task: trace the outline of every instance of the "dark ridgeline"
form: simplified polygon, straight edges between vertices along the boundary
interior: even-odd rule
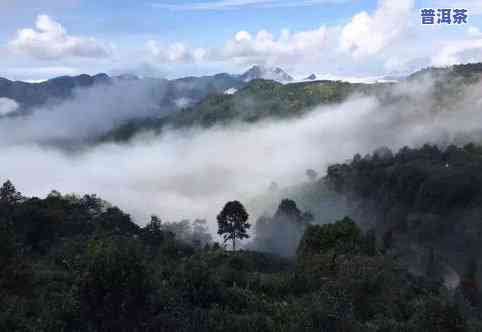
[[[106,84],[118,84],[123,88],[127,83],[142,86],[152,91],[159,96],[159,107],[176,109],[176,100],[183,98],[194,104],[211,94],[222,94],[226,89],[243,87],[245,83],[235,75],[219,74],[213,76],[189,77],[171,80],[156,78],[142,78],[132,75],[109,76],[105,74],[99,74],[92,76],[83,74],[78,76],[64,76],[37,83],[32,83],[17,81],[13,81],[0,77],[0,98],[9,98],[18,103],[20,107],[19,113],[32,111],[40,107],[53,105],[71,98],[78,89],[101,87]]]
[[[149,77],[141,78],[131,74],[125,74],[111,77],[106,74],[102,73],[93,76],[85,74],[74,76],[61,76],[43,82],[35,83],[8,80],[0,77],[0,98],[10,98],[19,104],[21,113],[35,108],[65,100],[73,96],[75,89],[88,88],[104,84],[112,84],[116,82],[128,81],[134,84],[144,85],[150,88],[163,97],[160,101],[160,106],[175,106],[175,101],[181,98],[188,100],[190,105],[194,105],[209,95],[216,94],[222,94],[229,89],[239,89],[245,86],[247,82],[257,79],[271,79],[283,81],[289,81],[294,80],[280,68],[271,69],[255,66],[240,75],[222,73],[210,76],[204,76],[196,77],[192,76],[169,80]]]

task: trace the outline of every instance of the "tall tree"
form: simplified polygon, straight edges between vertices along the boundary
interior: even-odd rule
[[[22,199],[22,197],[21,193],[17,191],[15,187],[10,180],[7,180],[2,186],[0,189],[0,202],[12,205],[18,202]]]
[[[21,202],[23,198],[20,192],[17,191],[15,187],[9,179],[0,187],[0,218],[3,217],[3,220],[0,220],[0,224],[6,223],[7,224],[12,223],[13,211],[17,203]],[[12,225],[5,225],[9,227]]]
[[[230,240],[232,241],[233,252],[236,250],[236,239],[241,239],[250,238],[246,231],[252,226],[247,221],[249,216],[244,207],[239,201],[231,201],[226,204],[221,212],[217,217],[218,225],[218,234],[223,236],[225,243]]]

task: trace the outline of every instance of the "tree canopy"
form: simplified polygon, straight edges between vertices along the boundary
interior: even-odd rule
[[[242,240],[248,238],[247,230],[252,226],[247,222],[249,217],[249,216],[244,207],[239,201],[231,201],[226,204],[220,213],[217,217],[218,227],[218,234],[223,236],[224,242],[232,241],[232,247],[234,252],[236,249],[236,239]]]

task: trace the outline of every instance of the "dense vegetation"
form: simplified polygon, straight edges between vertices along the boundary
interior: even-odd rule
[[[234,94],[230,95],[224,94],[211,94],[195,105],[180,110],[160,119],[142,119],[127,122],[105,135],[102,140],[111,140],[124,141],[129,139],[140,131],[145,130],[152,130],[159,133],[163,128],[209,127],[237,122],[246,122],[250,123],[265,119],[274,118],[274,119],[298,117],[310,111],[317,106],[342,102],[355,92],[368,93],[375,91],[383,85],[376,85],[354,84],[338,81],[322,81],[299,83],[283,84],[269,80],[257,79],[250,82]]]
[[[419,255],[440,258],[438,272],[431,271],[432,277],[442,278],[448,274],[447,269],[455,269],[459,274],[463,274],[469,264],[474,261],[480,264],[480,259],[482,228],[482,149],[478,146],[470,144],[462,148],[451,145],[442,150],[436,146],[426,145],[417,149],[404,148],[395,154],[385,148],[363,158],[358,155],[349,163],[330,166],[325,181],[331,188],[347,197],[352,204],[352,213],[360,222],[377,230],[379,236],[392,243],[396,250],[406,254],[412,250],[411,259]],[[427,267],[422,265],[419,270],[424,271]]]
[[[349,218],[325,225],[311,225],[308,213],[300,214],[293,201],[284,200],[271,223],[291,219],[304,223],[305,230],[295,257],[288,259],[252,251],[228,251],[218,244],[211,241],[202,221],[174,223],[163,223],[156,216],[144,227],[136,226],[124,212],[91,195],[82,197],[66,196],[53,192],[44,199],[23,197],[8,181],[0,191],[0,244],[1,248],[0,293],[0,330],[7,331],[332,331],[480,331],[480,294],[476,279],[477,269],[472,266],[459,288],[449,292],[440,282],[412,276],[400,267],[395,258],[378,245],[373,232],[364,232]],[[245,223],[245,216],[237,207],[219,215],[221,221],[228,215],[239,215]]]

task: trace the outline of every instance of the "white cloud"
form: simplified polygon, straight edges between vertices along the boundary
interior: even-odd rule
[[[344,26],[340,38],[340,46],[341,50],[351,54],[355,57],[361,57],[373,55],[378,53],[402,36],[408,27],[410,17],[413,12],[414,6],[414,0],[381,0],[374,14],[370,15],[364,11],[359,13],[352,18],[351,22]]]
[[[0,116],[6,115],[10,113],[15,112],[18,108],[19,107],[18,103],[14,100],[7,98],[0,98]]]
[[[345,82],[370,84],[390,81],[392,80],[386,80],[384,76],[347,76],[343,75],[325,74],[317,74],[316,77],[317,80],[343,81]],[[301,81],[306,81],[304,80],[298,80]]]
[[[15,52],[28,55],[43,60],[51,60],[69,57],[100,58],[108,57],[111,52],[111,46],[102,43],[91,37],[82,37],[69,35],[63,26],[46,15],[38,15],[36,22],[36,29],[30,29],[28,28],[19,30],[15,39],[9,42],[9,48]]]
[[[435,66],[449,66],[449,65],[466,63],[481,62],[482,60],[482,39],[476,39],[470,40],[453,41],[444,45],[441,49],[439,53],[435,54],[432,58],[432,65]]]
[[[174,102],[176,106],[176,107],[181,108],[185,108],[189,106],[192,102],[193,101],[189,98],[185,97],[183,97],[176,99]]]
[[[224,92],[224,94],[228,95],[232,95],[236,93],[239,90],[235,88],[228,88],[230,89],[226,89]]]
[[[181,43],[176,43],[163,47],[153,40],[148,41],[147,45],[150,55],[159,61],[163,62],[178,63],[197,63],[213,61],[225,61],[240,64],[262,63],[273,64],[293,64],[295,63],[319,61],[321,54],[325,47],[327,34],[325,26],[318,29],[293,33],[286,29],[282,30],[278,38],[266,30],[262,30],[258,32],[253,37],[248,31],[240,31],[227,41],[223,47],[215,49],[191,48]]]
[[[175,43],[171,45],[164,47],[157,42],[153,40],[149,40],[147,43],[147,47],[151,56],[158,60],[163,62],[180,63],[193,63],[201,62],[206,57],[207,51],[201,48],[191,49],[186,46],[182,43]]]
[[[240,62],[254,62],[291,63],[302,62],[319,58],[326,45],[326,39],[327,29],[323,26],[318,29],[293,33],[286,29],[282,30],[277,40],[269,31],[261,30],[254,36],[245,31],[240,31],[230,40],[226,44],[224,48],[221,52],[221,56],[226,59],[234,59]]]

